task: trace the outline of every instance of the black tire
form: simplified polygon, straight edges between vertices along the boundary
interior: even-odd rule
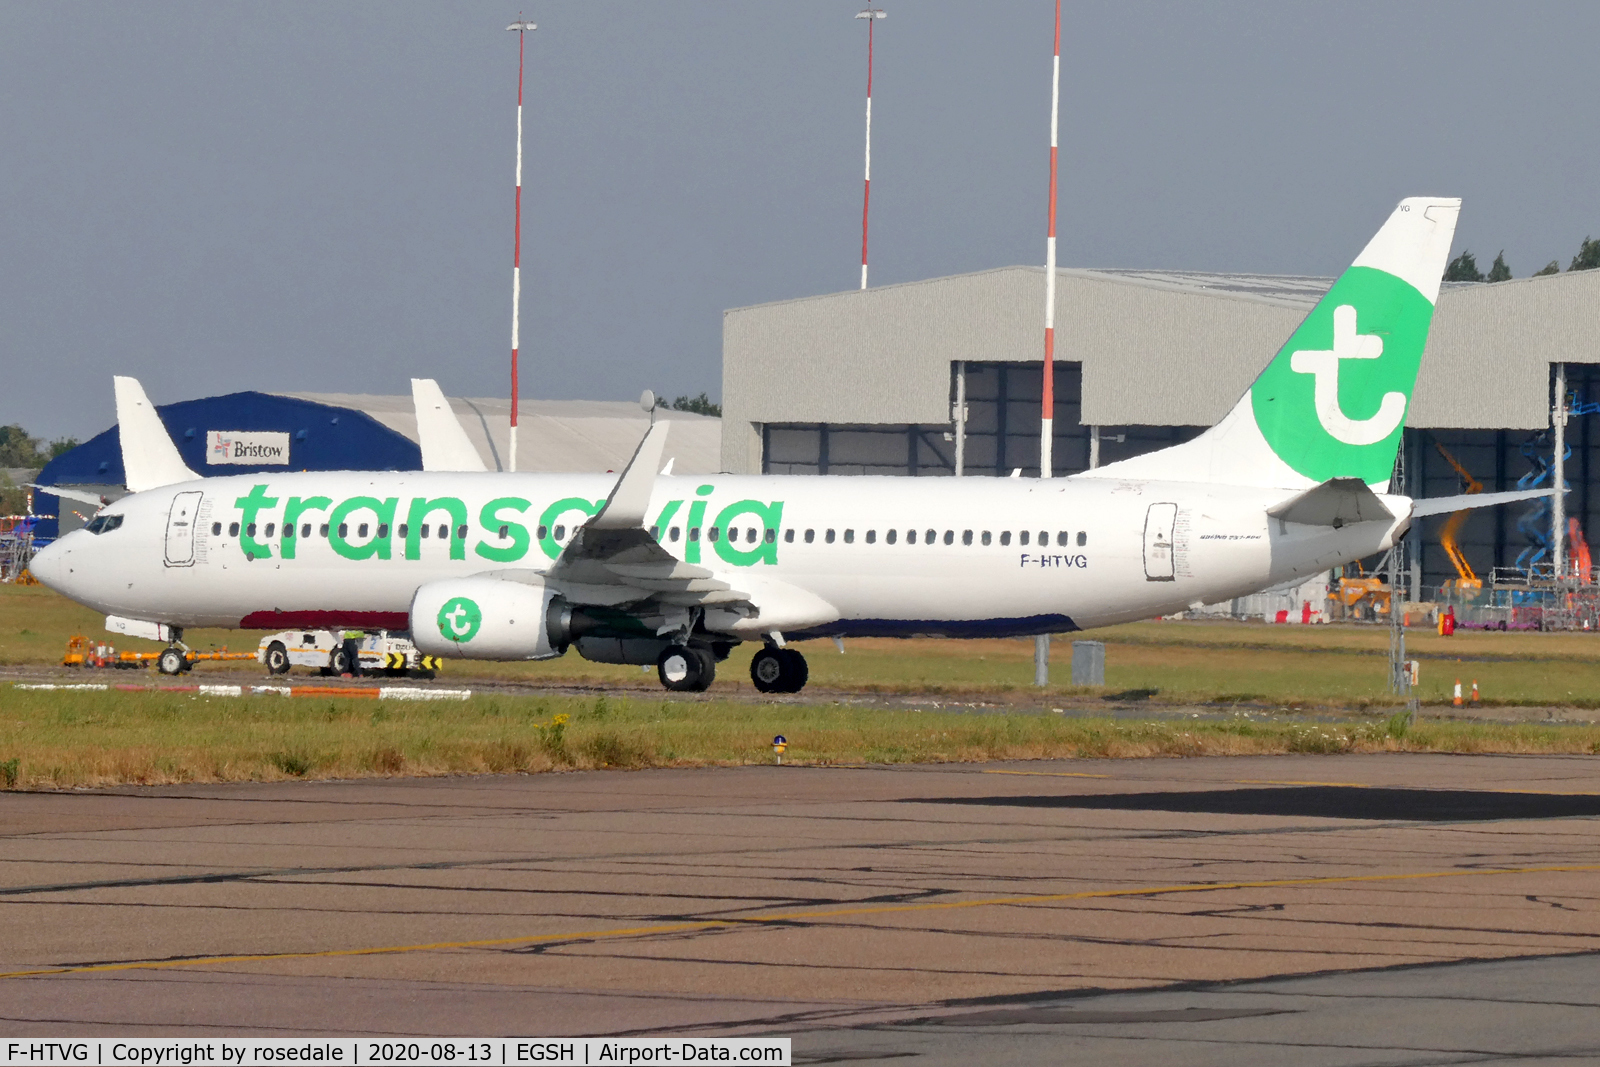
[[[273,642],[268,647],[265,657],[265,665],[270,674],[280,675],[288,673],[291,666],[286,647],[280,642]]]
[[[188,666],[187,659],[182,650],[175,647],[168,647],[158,656],[157,667],[160,673],[174,676],[182,673]]]
[[[695,650],[686,646],[673,644],[664,649],[658,658],[658,679],[667,690],[685,692],[701,691],[710,683],[701,684],[701,677],[705,672],[705,662]]]
[[[790,669],[783,650],[772,647],[764,647],[755,654],[750,664],[750,674],[757,691],[764,693],[776,693],[789,691],[783,686]]]
[[[331,651],[328,671],[335,676],[342,676],[353,673],[348,649],[342,645]]]
[[[414,668],[401,672],[410,677],[421,680],[432,680],[437,676],[434,670],[426,668]]]
[[[702,673],[695,691],[706,691],[714,681],[716,673],[717,657],[712,649],[703,647],[695,647],[693,650],[700,659],[702,667]]]
[[[785,687],[782,692],[797,693],[805,687],[809,678],[809,667],[803,655],[795,649],[787,648],[778,651],[785,663]]]

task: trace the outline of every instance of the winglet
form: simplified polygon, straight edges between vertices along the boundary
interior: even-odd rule
[[[660,466],[669,422],[661,421],[652,425],[619,478],[601,511],[585,525],[593,529],[610,530],[643,528],[657,470]]]
[[[488,470],[485,463],[467,435],[435,380],[413,378],[411,381],[423,471],[479,472]]]
[[[126,488],[135,493],[185,481],[199,480],[200,476],[187,467],[139,382],[132,377],[114,376],[114,385],[118,425]]]

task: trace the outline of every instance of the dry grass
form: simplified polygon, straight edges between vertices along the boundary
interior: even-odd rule
[[[770,762],[772,735],[783,732],[791,743],[784,761],[812,765],[1041,759],[1394,751],[1588,753],[1600,751],[1600,728],[1437,723],[1408,727],[1401,718],[1334,724],[1267,721],[1134,721],[1049,715],[981,714],[659,699],[480,697],[458,704],[395,704],[350,698],[204,697],[191,693],[37,692],[0,687],[0,788],[19,788],[560,771],[567,769],[737,765]]]

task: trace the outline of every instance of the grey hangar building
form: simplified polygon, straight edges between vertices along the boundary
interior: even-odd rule
[[[938,476],[1038,476],[1042,372],[1043,268],[1007,268],[731,309],[724,313],[722,469],[734,473]],[[1062,268],[1057,279],[1053,473],[1062,476],[1160,448],[1191,438],[1223,417],[1334,280],[1318,277]],[[1581,271],[1495,283],[1447,283],[1441,294],[1408,417],[1394,486],[1412,497],[1453,495],[1464,490],[1453,459],[1491,492],[1528,484],[1553,465],[1552,418],[1556,369],[1564,370],[1571,414],[1565,428],[1566,513],[1593,531],[1600,488],[1600,271]],[[1549,556],[1549,504],[1540,502],[1474,510],[1457,537],[1460,550],[1479,576]],[[1438,541],[1439,516],[1406,539],[1408,582],[1414,600],[1458,573]]]

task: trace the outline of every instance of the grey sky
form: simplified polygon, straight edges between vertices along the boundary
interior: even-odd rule
[[[0,358],[6,370],[0,417],[46,435],[95,433],[112,422],[110,373],[140,375],[157,403],[241,389],[405,392],[410,375],[433,374],[452,395],[504,395],[509,331],[515,68],[514,3],[57,4],[11,0],[0,8]],[[1573,3],[1118,3],[1066,4],[1060,233],[1062,265],[1337,273],[1403,195],[1463,195],[1459,241],[1486,264],[1501,247],[1520,278],[1598,232],[1591,44],[1600,36],[1600,5]],[[864,29],[850,0],[743,3],[543,0],[523,9],[541,28],[528,38],[524,250],[524,396],[620,399],[641,390],[718,393],[723,308],[855,287],[858,281]],[[872,280],[876,285],[1043,259],[1051,2],[885,0],[875,90]]]

